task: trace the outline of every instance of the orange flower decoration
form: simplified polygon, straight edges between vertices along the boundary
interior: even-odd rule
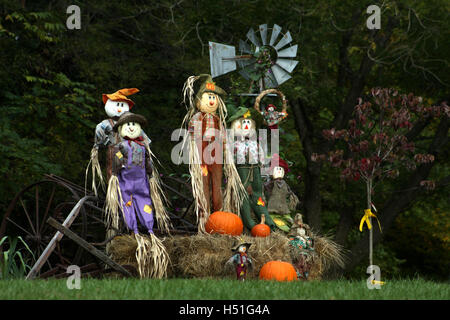
[[[264,206],[265,206],[265,203],[262,199],[262,197],[259,197],[257,204],[257,205]]]
[[[206,89],[214,91],[215,89],[215,84],[213,83],[208,83],[210,82],[206,83]]]
[[[202,171],[202,175],[204,176],[208,176],[208,172],[207,167],[206,165],[202,165],[201,167]]]

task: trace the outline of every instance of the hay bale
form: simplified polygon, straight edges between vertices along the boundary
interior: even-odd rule
[[[226,262],[233,254],[231,249],[237,238],[228,235],[212,234],[198,234],[193,236],[175,235],[161,239],[170,257],[170,262],[167,272],[169,277],[194,278],[235,278],[234,268],[224,266]],[[295,258],[290,249],[289,238],[281,232],[272,232],[270,236],[263,238],[257,238],[247,235],[240,236],[244,242],[252,242],[248,252],[249,257],[253,260],[253,268],[248,271],[248,278],[258,278],[261,267],[269,261],[278,260],[292,263]],[[309,279],[319,279],[325,270],[330,266],[340,262],[342,258],[341,252],[342,248],[335,243],[328,237],[315,236],[315,246],[316,253],[313,258]],[[109,254],[113,260],[120,264],[132,265],[137,267],[135,252],[137,245],[134,237],[125,235],[114,238],[110,244]]]

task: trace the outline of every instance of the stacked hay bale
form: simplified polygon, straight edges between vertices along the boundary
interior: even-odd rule
[[[193,236],[187,236],[177,235],[164,238],[163,242],[170,257],[170,262],[167,272],[169,277],[192,278],[202,278],[206,277],[219,278],[235,278],[234,270],[230,267],[226,267],[225,263],[232,255],[231,249],[237,237],[215,234],[198,234]],[[273,232],[270,236],[263,238],[256,238],[245,234],[240,237],[243,241],[252,243],[248,253],[253,261],[253,269],[249,270],[247,278],[258,278],[259,271],[266,262],[273,260],[279,260],[291,263],[296,257],[294,251],[290,249],[289,238],[280,232]],[[315,244],[315,253],[309,277],[310,281],[319,279],[328,268],[333,265],[343,266],[343,249],[328,237],[314,236]],[[108,253],[113,260],[120,264],[138,267],[135,256],[136,246],[136,241],[133,236],[123,235],[113,239],[109,248]]]

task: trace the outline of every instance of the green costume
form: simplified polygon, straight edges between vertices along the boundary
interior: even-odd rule
[[[261,169],[260,165],[264,162],[265,156],[255,137],[256,133],[255,122],[250,119],[250,114],[247,108],[240,107],[239,109],[229,108],[230,117],[228,121],[233,121],[231,127],[237,139],[233,140],[233,147],[236,164],[236,168],[247,195],[243,200],[240,209],[240,214],[246,228],[250,230],[261,220],[261,216],[265,215],[265,223],[274,231],[277,227],[268,212],[263,193],[263,184],[260,171]],[[258,221],[256,221],[252,218],[251,213],[252,209]],[[251,124],[247,123],[249,119]]]
[[[250,185],[252,192],[248,193],[248,197],[244,198],[241,208],[241,216],[244,224],[250,231],[257,223],[251,218],[251,209],[260,221],[262,215],[265,215],[265,222],[272,230],[276,230],[276,225],[273,221],[268,212],[266,204],[263,198],[263,189],[262,180],[260,172],[260,166],[256,164],[243,164],[241,165],[237,164],[237,170],[246,191]]]

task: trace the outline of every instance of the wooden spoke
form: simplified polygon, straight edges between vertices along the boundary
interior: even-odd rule
[[[31,237],[34,237],[34,235],[32,235],[29,231],[25,229],[15,222],[9,218],[7,218],[8,221],[24,232]]]
[[[56,187],[54,184],[53,186],[49,201],[46,208],[43,219],[42,218],[43,223],[42,223],[40,228],[38,228],[39,231],[42,235],[42,230],[44,225],[46,225],[45,222],[47,218],[48,214],[50,210],[51,205],[53,201],[54,196],[56,188]]]
[[[30,217],[26,208],[21,198],[20,200],[19,200],[24,210],[24,212],[31,227],[31,228],[35,235],[36,235],[36,231],[34,227]]]

